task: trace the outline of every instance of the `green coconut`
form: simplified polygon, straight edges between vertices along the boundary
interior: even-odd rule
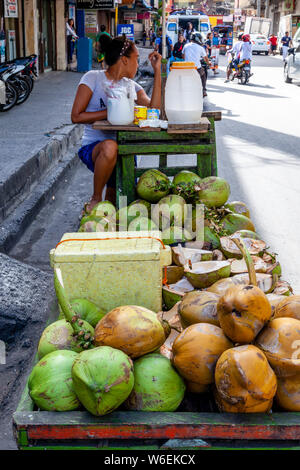
[[[91,215],[99,217],[107,217],[114,218],[115,220],[116,213],[116,209],[114,205],[109,201],[103,201],[101,202],[100,202],[94,206],[91,212]]]
[[[160,354],[153,353],[143,356],[134,362],[134,385],[131,393],[125,403],[126,409],[137,411],[149,411],[172,412],[177,409],[184,397],[185,389],[186,388],[183,380],[171,364],[170,360]]]
[[[77,396],[84,407],[93,415],[100,416],[110,413],[120,406],[127,398],[131,392],[134,384],[133,364],[130,358],[123,352],[108,346],[101,346],[96,348],[85,351],[79,354],[73,364],[72,371],[73,386]]]
[[[188,200],[191,198],[190,193],[190,188],[191,188],[196,184],[200,184],[202,180],[200,176],[193,172],[187,170],[183,170],[176,174],[172,182],[172,193],[180,195],[184,197],[184,198]]]
[[[255,227],[251,220],[243,215],[239,214],[231,213],[232,214],[228,214],[222,219],[221,219],[220,223],[222,227],[227,233],[229,235],[231,235],[236,232],[242,230],[249,230],[255,232]]]
[[[204,226],[204,240],[205,242],[210,244],[212,249],[219,249],[220,247],[220,238],[216,232],[211,228],[207,226]]]
[[[79,344],[74,335],[74,331],[70,323],[64,319],[62,319],[53,323],[46,327],[41,336],[38,346],[38,356],[40,359],[48,354],[58,350],[70,350],[76,352],[80,352],[84,349]],[[94,332],[94,328],[87,322],[83,320],[83,325],[86,330],[90,332],[93,337]]]
[[[130,209],[133,211],[135,211],[136,216],[140,216],[149,217],[151,216],[151,203],[145,200],[141,199],[138,199],[130,203],[128,207],[134,209]],[[145,213],[144,207],[148,211]],[[130,215],[132,212],[130,211]]]
[[[101,219],[102,218],[94,215],[86,215],[83,217],[82,218],[80,222],[80,226],[81,226],[88,222],[94,222],[98,223]]]
[[[181,227],[176,226],[172,226],[172,227],[166,229],[162,231],[162,241],[167,245],[171,245],[171,244],[183,242],[192,240],[192,235],[186,230]]]
[[[146,217],[136,217],[128,226],[128,231],[158,231],[158,227],[157,226],[153,221]]]
[[[210,176],[202,180],[200,185],[201,189],[195,198],[196,202],[205,204],[205,206],[209,208],[216,207],[220,207],[224,205],[227,201],[229,197],[230,193],[230,187],[227,181],[220,177]]]
[[[95,304],[87,299],[83,299],[79,298],[80,299],[73,299],[70,303],[76,314],[79,315],[82,320],[84,320],[94,327],[95,327],[98,322],[104,316],[106,312],[100,308]]]
[[[71,372],[72,366],[78,354],[72,351],[62,350],[64,351],[54,351],[42,358],[33,368],[28,381],[29,394],[36,406],[42,410],[49,411],[70,411],[78,409],[80,405],[79,401],[74,390]]]
[[[226,261],[203,261],[192,265],[193,268],[185,267],[185,275],[190,282],[194,287],[202,289],[210,286],[220,279],[229,277],[231,270],[230,262]]]
[[[137,188],[136,188],[138,196],[142,199],[152,203],[157,203],[160,199],[168,194],[170,189],[170,183],[168,178],[165,174],[160,171],[156,169],[149,169],[142,174],[138,181]]]
[[[224,206],[224,207],[235,213],[243,215],[249,218],[250,218],[250,212],[245,203],[244,203],[240,201],[233,201],[228,203]]]
[[[157,203],[153,209],[152,214],[152,219],[159,228],[163,230],[171,226],[175,226],[182,227],[184,223],[185,207],[186,204],[184,198],[178,195],[173,194],[164,197]]]

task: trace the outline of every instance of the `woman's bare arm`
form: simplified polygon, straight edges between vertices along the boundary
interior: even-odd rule
[[[85,112],[93,93],[91,89],[87,85],[81,84],[78,88],[73,105],[72,109],[71,116],[72,123],[86,124],[90,124],[98,120],[102,120],[107,119],[107,110],[92,112]]]

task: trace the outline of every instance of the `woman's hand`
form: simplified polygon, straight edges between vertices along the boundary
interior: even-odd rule
[[[162,57],[161,56],[157,51],[153,51],[153,52],[149,54],[149,60],[154,71],[156,73],[161,71],[161,61]]]

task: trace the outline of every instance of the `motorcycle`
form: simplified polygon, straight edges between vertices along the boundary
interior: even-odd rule
[[[234,58],[232,54],[229,54],[229,61],[228,65],[227,70],[230,70],[230,74],[229,77],[231,77],[231,81],[232,81],[236,78],[238,79],[239,83],[244,84],[244,85],[250,82],[249,81],[249,80],[252,75],[251,70],[251,61],[249,60],[244,60],[238,63],[236,68],[236,65],[234,61]]]

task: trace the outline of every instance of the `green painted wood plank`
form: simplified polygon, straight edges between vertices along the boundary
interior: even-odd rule
[[[212,158],[212,149],[205,154],[197,154],[197,173],[203,178],[210,176],[211,176],[211,170],[212,162],[211,164]]]
[[[135,200],[135,168],[134,157],[134,153],[127,158],[126,159],[122,158],[122,182],[121,180],[122,188],[122,195],[128,196],[127,197],[127,204],[129,204]]]
[[[137,143],[133,144],[119,145],[118,150],[118,154],[128,158],[133,156],[131,155],[142,155],[146,154],[150,155],[171,154],[207,154],[212,149],[210,144],[201,145],[203,144],[183,144],[165,143],[161,144],[143,143]]]
[[[217,176],[218,174],[217,154],[216,143],[215,124],[214,120],[213,118],[209,118],[211,126],[212,132],[211,138],[212,148],[211,168],[211,173],[209,173],[213,176]]]
[[[118,131],[118,144],[122,145],[127,142],[142,142],[155,141],[160,142],[164,141],[175,142],[188,141],[203,142],[207,141],[208,143],[214,131],[210,130],[202,134],[195,133],[187,134],[169,134],[165,131],[157,132],[130,132]]]

